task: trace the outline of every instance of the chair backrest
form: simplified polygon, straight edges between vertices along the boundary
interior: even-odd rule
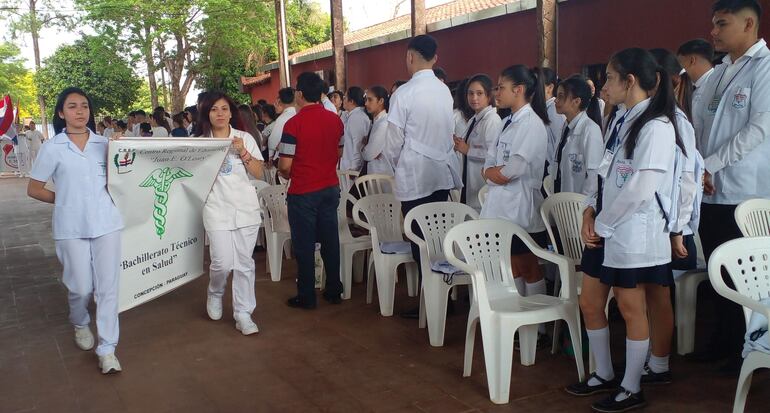
[[[395,185],[395,181],[392,176],[381,174],[366,174],[368,175],[359,176],[355,179],[354,184],[358,191],[360,197],[363,197],[371,195],[389,193],[393,193]]]
[[[455,189],[451,189],[449,192],[449,200],[453,202],[461,202],[461,200],[462,194],[460,190]]]
[[[254,187],[257,193],[261,190],[267,187],[271,186],[271,184],[263,180],[256,179],[250,181],[251,183]]]
[[[478,219],[480,215],[474,209],[467,205],[455,202],[436,202],[420,205],[410,210],[404,218],[404,232],[408,239],[425,248],[426,251],[421,253],[422,268],[427,271],[432,260],[444,260],[443,244],[446,233],[455,226],[466,221]],[[417,223],[423,235],[419,236],[412,231],[412,222]]]
[[[568,299],[576,299],[577,295],[573,261],[565,257],[540,248],[524,229],[506,220],[494,219],[480,219],[459,224],[448,231],[444,240],[444,252],[449,263],[472,275],[475,297],[480,306],[489,308],[488,300],[508,295],[516,289],[512,274],[510,254],[512,240],[515,235],[539,258],[558,265],[562,284],[562,297]],[[455,253],[456,246],[465,260],[459,259]]]
[[[337,211],[338,215],[338,229],[340,242],[350,241],[354,239],[354,238],[350,230],[347,214],[347,208],[349,203],[352,207],[357,201],[353,196],[348,193],[341,193],[339,204]]]
[[[583,202],[585,195],[575,193],[564,192],[551,195],[545,199],[541,207],[541,216],[546,227],[550,240],[555,252],[565,255],[573,260],[577,263],[581,261],[584,245],[581,236]],[[560,251],[556,242],[556,234],[553,233],[552,226],[555,226],[558,233],[563,251]]]
[[[550,175],[548,175],[544,177],[543,182],[543,188],[546,193],[546,195],[550,197],[554,192],[554,178]]]
[[[483,206],[486,200],[489,189],[488,185],[483,185],[480,189],[478,193],[478,200],[480,205]]]
[[[347,193],[353,185],[356,178],[360,175],[360,171],[348,170],[337,170],[338,179],[339,181],[339,186],[342,193]]]
[[[770,200],[766,199],[752,199],[740,203],[736,208],[734,214],[736,222],[740,229],[744,237],[755,237],[770,236]]]
[[[747,324],[753,311],[760,311],[770,320],[770,308],[764,306],[759,301],[770,298],[770,237],[737,238],[721,245],[711,254],[708,265],[709,278],[714,289],[721,295],[743,306]],[[723,267],[735,285],[735,290],[727,286],[722,275]]]
[[[257,194],[262,211],[265,218],[265,227],[267,231],[274,232],[290,232],[288,220],[288,213],[286,201],[286,195],[287,187],[283,185],[272,185],[260,190]]]
[[[265,181],[270,185],[275,185],[277,184],[276,180],[277,170],[276,168],[267,166],[267,162],[266,161],[264,168],[263,166],[263,171],[264,181]]]
[[[373,246],[381,242],[388,242],[403,241],[401,203],[391,194],[378,194],[364,197],[354,203],[352,214],[354,221],[359,225],[371,232]]]

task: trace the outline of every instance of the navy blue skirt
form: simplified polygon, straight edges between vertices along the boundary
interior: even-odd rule
[[[512,241],[511,250],[511,255],[521,255],[531,253],[530,249],[516,236],[514,236]],[[547,249],[549,243],[548,236],[546,230],[538,233],[529,233],[530,237],[534,240],[537,245],[544,249]]]
[[[586,276],[597,278],[603,283],[612,287],[629,288],[634,288],[639,284],[657,284],[663,286],[671,286],[674,282],[670,264],[665,264],[656,266],[641,268],[620,269],[607,267],[603,265],[604,257],[604,248],[584,248],[583,256],[581,260],[580,269]]]

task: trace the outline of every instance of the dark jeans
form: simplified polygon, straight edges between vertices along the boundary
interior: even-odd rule
[[[325,293],[329,295],[340,295],[343,289],[340,279],[340,253],[337,211],[340,198],[340,190],[335,185],[315,192],[296,195],[297,194],[287,194],[288,218],[291,230],[292,244],[298,267],[297,287],[299,299],[304,303],[316,303],[314,267],[315,243],[319,241],[326,275]]]
[[[449,197],[449,190],[439,190],[426,197],[410,201],[402,201],[401,206],[402,213],[405,217],[409,211],[418,206],[429,203],[438,202],[446,202]],[[422,274],[421,269],[420,253],[418,245],[412,242],[410,242],[413,257],[417,264],[418,268],[418,274],[420,281],[419,285],[421,285],[421,279]],[[416,222],[413,222],[412,227],[413,233],[421,237],[423,237],[421,230]]]
[[[712,336],[709,350],[725,356],[740,356],[744,340],[745,330],[745,321],[742,307],[716,293],[711,289],[717,320],[717,330]],[[727,241],[742,237],[740,230],[734,218],[735,205],[723,205],[702,203],[701,208],[701,218],[699,232],[707,263],[715,248]],[[729,287],[734,288],[734,284],[728,275],[723,272],[724,280]]]

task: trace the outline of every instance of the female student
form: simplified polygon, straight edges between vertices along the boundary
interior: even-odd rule
[[[155,110],[150,117],[150,123],[152,130],[152,137],[169,137],[170,128],[165,117],[165,113],[161,110]]]
[[[486,183],[481,174],[489,148],[494,146],[502,127],[502,122],[493,105],[492,87],[492,80],[485,74],[476,74],[468,80],[465,98],[468,106],[475,114],[470,118],[469,125],[464,136],[455,136],[455,150],[463,156],[463,169],[462,176],[464,186],[461,193],[461,201],[479,211],[482,209],[478,199],[478,192]]]
[[[586,78],[586,82],[587,82],[591,90],[591,95],[597,98],[599,108],[599,112],[603,117],[605,113],[606,106],[606,102],[600,96],[600,92],[601,91],[597,90],[595,82],[590,78]],[[601,122],[600,125],[601,127]]]
[[[107,190],[106,170],[107,166],[108,140],[94,133],[95,123],[90,99],[81,89],[69,88],[60,93],[54,111],[53,123],[56,136],[43,145],[32,170],[28,188],[28,196],[54,205],[53,230],[57,256],[63,267],[63,282],[68,289],[69,319],[74,327],[76,345],[84,351],[94,347],[94,337],[89,326],[91,320],[87,307],[93,294],[96,304],[96,322],[98,337],[96,352],[102,373],[107,374],[121,371],[121,366],[114,354],[119,336],[118,307],[119,271],[122,219]],[[56,186],[56,193],[43,187],[50,178]]]
[[[676,126],[676,104],[669,75],[658,66],[654,57],[646,50],[633,48],[621,51],[612,57],[607,68],[607,81],[604,86],[609,104],[624,104],[625,110],[618,113],[611,126],[599,172],[600,180],[594,207],[588,207],[584,213],[582,236],[587,248],[584,253],[582,266],[585,275],[580,300],[592,352],[596,358],[597,369],[587,380],[567,388],[568,393],[582,396],[607,391],[613,392],[609,397],[593,404],[593,410],[601,412],[617,412],[630,410],[647,405],[640,384],[650,338],[646,299],[647,295],[657,296],[673,282],[670,269],[671,247],[662,201],[670,198],[673,188],[676,147],[681,145]],[[612,367],[609,345],[609,334],[604,308],[611,286],[626,324],[626,373],[618,389]]]
[[[232,270],[233,315],[236,329],[244,335],[256,334],[259,329],[250,317],[256,305],[254,285],[255,279],[255,264],[252,256],[256,242],[260,221],[259,207],[256,194],[248,176],[262,177],[262,157],[254,137],[246,132],[236,129],[240,122],[237,106],[232,99],[220,92],[210,92],[201,103],[196,136],[233,140],[232,146],[221,167],[203,208],[203,221],[210,243],[211,260],[207,304],[207,313],[212,320],[219,320],[222,316],[222,299],[229,274]]]
[[[187,129],[185,125],[185,112],[180,112],[172,117],[172,121],[174,128],[171,132],[171,137],[188,137],[189,135]]]
[[[393,145],[389,145],[387,130],[387,112],[389,104],[389,99],[387,91],[383,86],[375,86],[367,89],[365,106],[366,110],[372,117],[373,121],[366,145],[363,150],[363,158],[367,163],[367,172],[371,174],[382,174],[394,176],[394,168],[395,162]]]
[[[550,167],[549,174],[554,177],[554,192],[570,192],[591,195],[595,193],[597,181],[596,171],[601,161],[604,147],[600,125],[602,121],[597,98],[592,95],[590,87],[585,78],[575,75],[559,83],[555,105],[557,113],[566,116],[566,124],[558,142],[554,163]]]
[[[523,228],[543,249],[547,244],[545,227],[540,216],[540,209],[543,199],[541,192],[548,136],[546,126],[548,122],[541,76],[537,69],[530,69],[522,65],[516,65],[505,69],[499,77],[495,98],[500,107],[511,109],[512,114],[505,119],[501,132],[494,144],[490,145],[482,173],[490,187],[486,201],[481,210],[481,217],[506,219]],[[523,297],[546,293],[546,285],[537,259],[520,239],[514,236],[511,253],[512,268],[517,290]],[[538,344],[543,344],[548,340],[543,336]]]
[[[468,105],[466,93],[467,94],[468,79],[463,79],[457,86],[453,97],[454,99],[453,106],[454,136],[456,138],[460,138],[464,137],[469,125],[470,119],[475,113]]]
[[[555,106],[555,94],[559,81],[557,74],[552,68],[541,68],[543,75],[543,80],[546,102],[546,106],[549,122],[547,125],[547,129],[549,136],[547,151],[546,163],[549,165],[555,162],[557,146],[566,122],[565,117],[557,112]]]

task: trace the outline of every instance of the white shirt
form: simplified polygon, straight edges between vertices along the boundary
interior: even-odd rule
[[[671,254],[669,233],[666,228],[663,212],[656,199],[656,193],[670,194],[673,181],[674,165],[676,148],[674,126],[667,118],[661,117],[647,122],[640,131],[635,149],[631,158],[627,158],[625,146],[629,131],[633,123],[649,105],[650,98],[639,103],[629,110],[618,135],[618,139],[603,187],[603,208],[596,217],[595,232],[604,239],[604,266],[612,268],[642,268],[666,264],[671,261]],[[617,119],[608,133],[610,137]]]
[[[337,109],[334,105],[334,104],[329,98],[325,96],[321,100],[323,107],[333,113],[338,114]]]
[[[272,126],[268,139],[268,143],[269,155],[271,159],[277,159],[278,155],[278,146],[281,140],[284,126],[288,120],[295,116],[296,112],[296,108],[292,106],[284,109],[275,121],[267,126]]]
[[[559,167],[561,187],[559,192],[570,192],[588,195],[595,193],[598,184],[596,171],[600,165],[604,151],[604,144],[601,129],[583,110],[565,127],[569,127],[569,133],[563,148]],[[556,158],[549,168],[549,173],[555,180],[557,175],[556,163],[557,153]],[[557,144],[557,150],[561,140],[562,131]]]
[[[204,226],[207,231],[218,230],[231,230],[260,224],[261,220],[258,201],[256,192],[250,181],[249,174],[238,153],[231,148],[221,166],[217,177],[206,200],[203,210],[203,218]],[[262,156],[255,140],[249,133],[231,128],[229,139],[236,137],[242,138],[246,149],[255,160],[262,160]]]
[[[463,113],[458,109],[454,109],[453,111],[454,131],[454,135],[461,138],[465,136],[470,120],[466,120]]]
[[[704,203],[734,205],[751,198],[770,198],[770,187],[765,180],[770,174],[770,108],[770,53],[764,40],[760,40],[740,58],[733,62],[728,54],[722,64],[716,67],[714,73],[702,87],[702,98],[697,101],[693,109],[693,122],[698,148],[705,159],[705,169],[711,174],[716,190],[716,195],[704,195]]]
[[[389,142],[389,135],[387,132],[388,125],[387,116],[387,112],[383,110],[374,119],[369,136],[368,142],[364,148],[362,155],[364,160],[368,162],[367,171],[371,174],[382,174],[394,176],[395,154],[396,150],[401,148],[395,148],[393,142]]]
[[[347,122],[344,123],[344,133],[342,139],[343,152],[339,165],[339,169],[344,171],[349,170],[360,171],[363,166],[362,149],[363,151],[364,141],[368,134],[371,126],[371,121],[367,115],[363,107],[357,107],[350,111]]]
[[[105,128],[104,135],[103,135],[104,137],[109,139],[110,138],[114,135],[114,129],[112,128]]]
[[[167,129],[161,126],[157,126],[152,128],[152,136],[155,137],[169,137],[169,133]]]
[[[547,128],[528,103],[505,119],[504,124],[510,122],[502,131],[494,145],[490,145],[484,168],[503,166],[501,173],[511,180],[502,186],[488,180],[489,190],[486,201],[481,210],[481,218],[498,218],[510,221],[518,225],[530,233],[537,233],[545,230],[545,226],[540,216],[540,210],[543,199],[541,191],[548,138]]]
[[[546,103],[547,114],[550,122],[547,126],[548,134],[548,143],[546,160],[550,164],[554,163],[556,158],[555,153],[563,130],[566,123],[566,117],[557,113],[555,106],[555,97],[550,97]]]
[[[677,201],[679,208],[677,223],[672,232],[683,232],[683,235],[689,235],[693,234],[693,228],[689,227],[694,209],[699,207],[694,204],[699,203],[702,196],[702,188],[696,183],[700,181],[700,177],[695,176],[696,160],[701,157],[696,148],[695,132],[692,125],[688,119],[686,114],[679,108],[677,108],[676,116],[677,126],[677,130],[681,139],[686,152],[686,157],[683,158],[682,174],[679,197]],[[702,159],[698,162],[702,163]]]
[[[39,151],[45,139],[41,132],[37,130],[31,130],[26,132],[26,136],[30,143],[29,146],[31,151]]]
[[[396,187],[394,192],[397,199],[401,201],[415,200],[426,197],[437,191],[462,187],[458,160],[454,153],[452,96],[446,85],[437,78],[430,69],[417,71],[408,82],[396,90],[391,99],[388,117],[389,125],[389,135],[397,147],[402,147],[399,154],[395,172]]]
[[[123,223],[121,216],[107,190],[107,166],[108,140],[92,132],[82,152],[63,131],[43,144],[29,176],[36,181],[46,182],[51,178],[56,188],[55,204],[53,215],[53,236],[55,240],[87,238],[95,238],[122,229]]]
[[[487,183],[481,174],[481,172],[485,165],[486,157],[490,147],[494,147],[499,136],[503,125],[501,120],[497,113],[496,108],[490,105],[483,109],[478,113],[472,117],[468,125],[470,127],[474,120],[477,121],[466,142],[469,146],[467,157],[467,169],[465,186],[466,196],[466,204],[479,211],[482,209],[478,199],[478,191]],[[460,138],[466,138],[463,134]]]

